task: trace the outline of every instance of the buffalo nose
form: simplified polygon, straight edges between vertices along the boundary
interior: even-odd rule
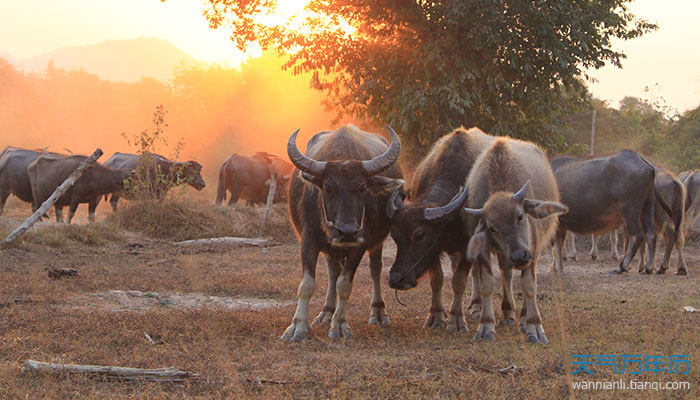
[[[511,261],[517,266],[521,266],[533,260],[534,258],[531,252],[527,249],[519,249],[521,250],[514,251],[511,255]]]
[[[359,232],[359,228],[355,226],[346,224],[340,224],[337,228],[339,232],[344,239],[354,239],[357,235]]]

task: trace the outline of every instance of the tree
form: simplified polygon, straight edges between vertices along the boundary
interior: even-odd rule
[[[240,50],[254,42],[290,55],[286,66],[295,73],[313,72],[312,87],[326,92],[328,104],[341,114],[348,113],[356,117],[391,124],[400,132],[407,149],[419,153],[440,135],[460,125],[477,125],[489,132],[534,140],[550,148],[562,147],[563,143],[550,119],[550,115],[572,109],[585,101],[584,68],[599,68],[608,63],[619,66],[624,54],[611,48],[613,38],[630,39],[655,29],[655,25],[635,17],[626,8],[627,0],[574,1],[570,0],[444,0],[440,1],[408,0],[311,0],[306,9],[305,19],[295,24],[271,26],[258,16],[274,12],[277,0],[210,0],[205,14],[213,28],[227,24],[233,31],[232,39]]]

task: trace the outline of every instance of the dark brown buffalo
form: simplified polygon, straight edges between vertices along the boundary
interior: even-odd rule
[[[269,181],[272,177],[278,182],[274,202],[281,202],[286,201],[287,197],[289,179],[294,168],[292,164],[282,160],[276,155],[263,152],[259,152],[250,156],[243,156],[235,153],[228,158],[220,168],[216,202],[219,206],[225,200],[228,192],[230,193],[228,204],[230,206],[234,204],[240,199],[245,200],[248,205],[265,204],[269,190]]]
[[[679,258],[677,272],[678,275],[687,275],[687,269],[683,251],[685,239],[683,227],[685,214],[686,190],[682,182],[666,170],[659,168],[655,183],[655,190],[659,194],[660,198],[671,211],[670,215],[665,212],[662,204],[657,200],[654,211],[654,221],[657,234],[662,236],[665,247],[665,251],[664,256],[656,274],[663,274],[668,268],[670,258],[673,247],[676,247]],[[644,250],[645,244],[643,241],[640,250],[639,272],[644,271]]]
[[[546,156],[542,150],[532,143],[506,138],[497,138],[477,160],[468,177],[469,207],[464,210],[470,215],[469,226],[474,230],[467,249],[467,261],[476,263],[472,269],[473,280],[477,283],[477,298],[481,299],[481,314],[476,339],[495,340],[495,317],[492,303],[494,280],[491,264],[491,252],[497,256],[502,277],[503,291],[502,309],[505,325],[515,325],[515,302],[512,291],[513,270],[520,270],[520,286],[524,297],[520,315],[521,330],[526,333],[528,342],[535,343],[547,343],[537,303],[537,290],[536,269],[539,253],[550,241],[556,230],[558,214],[566,213],[567,207],[560,203],[556,180]]]
[[[298,289],[298,305],[291,324],[281,336],[281,340],[294,341],[304,340],[309,334],[308,306],[315,287],[317,258],[321,252],[326,254],[329,280],[326,304],[313,323],[330,323],[329,337],[333,338],[348,337],[351,333],[347,320],[347,305],[356,269],[365,252],[369,252],[373,292],[369,324],[384,324],[388,322],[380,288],[383,242],[390,229],[390,221],[385,209],[391,193],[403,184],[400,171],[395,163],[399,156],[401,147],[400,140],[394,131],[387,126],[393,140],[390,146],[379,136],[361,131],[350,124],[332,132],[319,133],[311,141],[304,156],[296,146],[297,131],[290,136],[287,149],[290,160],[297,168],[290,183],[289,210],[292,222],[301,242],[302,280]]]
[[[627,272],[632,259],[645,239],[648,246],[648,261],[645,271],[651,274],[655,248],[656,236],[654,222],[654,208],[658,195],[654,188],[656,173],[655,167],[639,154],[631,150],[624,150],[617,153],[587,158],[562,157],[551,161],[559,187],[562,203],[569,207],[569,212],[561,216],[559,228],[554,244],[555,259],[553,269],[563,271],[562,246],[567,231],[583,234],[602,234],[613,230],[623,225],[628,235],[630,244],[616,272],[620,273]],[[662,202],[664,208],[668,210],[667,206]]]
[[[89,204],[89,220],[94,222],[96,207],[101,196],[121,189],[125,180],[131,176],[134,171],[127,169],[117,170],[97,164],[85,172],[66,193],[59,198],[54,205],[57,222],[63,222],[62,208],[69,205],[68,223],[70,223],[80,202]],[[88,157],[79,155],[60,158],[45,156],[40,156],[27,167],[35,209],[39,207],[78,167]]]
[[[391,235],[397,246],[397,256],[390,272],[390,288],[405,290],[417,286],[417,280],[427,272],[429,273],[432,298],[429,314],[424,326],[437,328],[446,326],[449,331],[467,331],[462,304],[462,300],[470,267],[465,258],[466,246],[469,236],[464,227],[461,212],[466,197],[465,182],[474,162],[494,139],[477,128],[466,129],[459,128],[436,142],[427,156],[419,165],[408,187],[408,195],[405,202],[397,195],[389,205],[389,212],[392,217]],[[452,289],[454,293],[448,320],[444,310],[442,298],[443,272],[440,262],[440,253],[448,253],[453,263]]]
[[[7,146],[0,155],[0,215],[2,215],[5,203],[10,194],[13,194],[21,200],[33,204],[32,191],[27,171],[27,167],[41,155],[59,158],[65,156],[58,153],[47,152],[38,150],[30,150]]]
[[[116,152],[103,165],[116,169],[129,169],[135,171],[131,186],[143,185],[158,198],[163,197],[172,186],[186,183],[198,190],[202,190],[206,186],[201,174],[202,165],[196,161],[178,162],[173,162],[162,156],[154,153],[140,154],[133,154]],[[117,210],[118,199],[125,193],[112,193],[110,200],[113,211]]]

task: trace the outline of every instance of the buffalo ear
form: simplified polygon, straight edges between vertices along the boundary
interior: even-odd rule
[[[484,227],[482,223],[479,223],[467,246],[467,251],[466,258],[469,263],[473,263],[479,256],[487,251],[488,241],[488,234]]]
[[[527,213],[535,218],[539,219],[544,218],[551,215],[555,215],[564,214],[568,212],[569,208],[565,205],[558,202],[550,201],[545,201],[533,200],[525,199],[523,205],[524,209]]]
[[[311,183],[318,187],[322,189],[323,187],[323,179],[320,177],[306,172],[302,172],[301,175],[302,179],[307,182]]]
[[[393,192],[398,189],[402,189],[405,182],[403,179],[399,179],[391,178],[380,176],[370,176],[367,181],[368,186],[371,191],[377,194],[389,194]]]
[[[386,208],[386,214],[389,219],[393,220],[394,216],[396,215],[397,211],[403,208],[403,203],[406,196],[402,188],[396,188],[392,193],[387,203]]]

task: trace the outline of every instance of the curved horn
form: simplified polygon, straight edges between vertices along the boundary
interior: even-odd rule
[[[525,197],[526,193],[529,188],[530,184],[530,180],[527,180],[523,186],[518,192],[513,195],[513,197],[519,201],[523,201]]]
[[[363,167],[367,176],[371,176],[386,170],[398,159],[401,149],[401,144],[400,139],[394,130],[389,125],[385,125],[391,136],[391,144],[385,153],[370,160],[362,161]]]
[[[292,163],[301,171],[314,175],[318,175],[322,173],[326,166],[326,162],[320,162],[312,159],[304,155],[298,148],[296,144],[296,138],[300,129],[297,129],[289,138],[287,146],[287,153]]]
[[[481,217],[482,213],[483,213],[483,209],[475,209],[466,207],[462,210],[468,214],[473,215],[471,216]]]
[[[460,192],[449,202],[445,205],[440,207],[430,208],[424,209],[424,218],[427,220],[435,220],[443,217],[448,215],[456,210],[462,206],[467,197],[468,193],[468,187],[463,187],[465,188],[460,187]]]

